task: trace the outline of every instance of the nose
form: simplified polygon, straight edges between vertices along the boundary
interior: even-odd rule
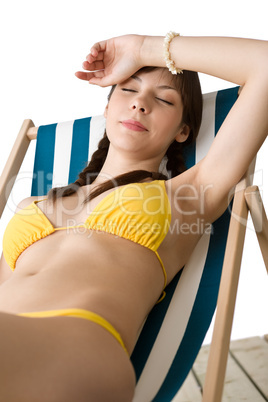
[[[142,113],[145,114],[149,113],[150,110],[149,103],[143,95],[143,97],[139,96],[132,100],[131,105],[131,109]]]
[[[145,113],[145,108],[141,106],[139,107],[138,105],[134,104],[132,106],[133,111],[134,110],[136,109],[142,112],[143,113]]]

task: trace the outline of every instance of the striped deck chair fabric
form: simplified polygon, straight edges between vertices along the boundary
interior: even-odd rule
[[[186,266],[180,271],[167,288],[167,293],[165,299],[153,308],[144,325],[131,358],[136,372],[137,381],[134,402],[172,401],[188,374],[201,346],[212,319],[216,305],[230,217],[229,208],[201,238]],[[102,138],[105,127],[105,119],[101,115],[78,120],[39,127],[37,139],[32,188],[32,195],[37,196],[46,194],[52,186],[62,186],[75,181],[79,172],[86,166],[92,154],[96,150],[98,141]],[[238,87],[203,95],[204,103],[202,125],[196,144],[188,147],[185,153],[187,168],[191,167],[205,156],[215,135],[236,99],[238,95]],[[201,227],[191,228],[199,231]]]

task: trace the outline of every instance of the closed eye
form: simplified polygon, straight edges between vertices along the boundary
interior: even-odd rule
[[[165,103],[169,105],[173,105],[174,104],[161,98],[157,98],[159,97],[155,98],[158,99],[160,101]]]
[[[173,105],[174,104],[170,102],[161,98],[157,97],[156,98],[156,99],[164,103],[169,105]],[[126,88],[122,88],[122,91],[136,93],[137,91],[132,89]]]
[[[122,88],[122,91],[129,92],[138,92],[134,90],[133,89],[123,88]]]

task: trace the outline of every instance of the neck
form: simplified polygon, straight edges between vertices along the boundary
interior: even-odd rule
[[[144,170],[152,172],[158,172],[160,162],[158,158],[154,160],[146,160],[142,161],[136,158],[130,158],[128,153],[127,157],[121,153],[113,151],[110,146],[107,157],[103,166],[95,182],[101,183],[112,178],[125,173],[136,170]]]

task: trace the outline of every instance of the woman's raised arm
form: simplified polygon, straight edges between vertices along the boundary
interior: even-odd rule
[[[206,210],[208,219],[213,220],[217,218],[218,214],[226,208],[228,200],[228,194],[232,188],[240,180],[265,139],[268,132],[268,42],[248,39],[230,38],[193,38],[179,37],[172,40],[170,48],[172,57],[177,67],[209,74],[243,86],[241,94],[222,125],[207,155],[199,164],[195,178],[197,186],[203,188],[209,186],[210,190],[206,194]],[[156,52],[152,52],[152,57],[156,57],[154,63],[157,63]],[[177,184],[175,179],[173,185]]]
[[[213,208],[217,211],[220,203],[226,204],[229,191],[241,178],[266,137],[268,132],[268,42],[250,39],[215,37],[188,37],[180,36],[173,39],[170,45],[170,55],[177,68],[205,73],[243,86],[243,90],[237,101],[224,122],[208,154],[199,164],[195,177],[197,185],[210,186],[211,190],[207,193],[208,211],[209,217],[214,216]],[[104,86],[123,81],[143,66],[154,66],[165,67],[164,50],[163,45],[164,37],[128,35],[95,44],[83,65],[86,70],[91,70],[91,72],[77,73],[79,78],[88,80],[92,83]],[[174,178],[173,182],[174,188],[180,182]]]
[[[174,38],[171,42],[170,47],[171,56],[177,67],[187,70],[196,71],[222,78],[223,79],[243,86],[250,76],[254,75],[267,73],[268,45],[268,41],[263,41],[248,39],[216,37],[187,37],[182,36]],[[122,81],[134,73],[140,68],[146,66],[154,66],[165,67],[163,42],[165,37],[157,36],[126,35],[95,43],[92,47],[90,52],[83,64],[84,72],[77,72],[76,75],[79,78],[101,86],[108,86]]]
[[[213,37],[177,37],[172,40],[170,48],[171,56],[175,63],[176,67],[205,73],[244,86],[241,94],[222,125],[207,155],[198,165],[194,177],[197,188],[211,188],[206,194],[206,209],[207,219],[214,221],[227,206],[229,192],[237,183],[243,175],[265,139],[268,131],[268,42],[248,39]],[[161,38],[150,39],[146,38],[143,45],[151,48],[151,65],[164,64],[163,59],[160,55]],[[180,183],[180,178],[175,178],[172,183],[175,189]],[[149,49],[145,52],[149,55]]]

